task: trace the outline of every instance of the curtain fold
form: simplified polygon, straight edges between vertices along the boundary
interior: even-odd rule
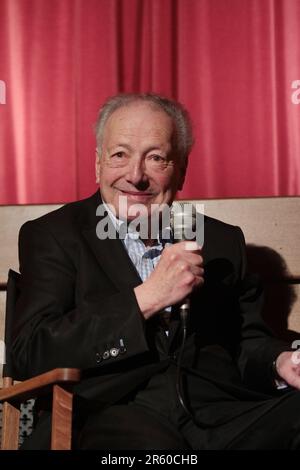
[[[0,98],[0,204],[66,202],[87,196],[95,190],[94,163],[95,143],[93,129],[99,107],[106,97],[119,92],[153,91],[178,99],[188,108],[194,123],[196,142],[191,156],[185,187],[178,197],[195,198],[300,195],[300,103],[292,99],[294,82],[300,79],[300,0],[12,0],[0,0],[0,79],[6,86],[5,105]]]

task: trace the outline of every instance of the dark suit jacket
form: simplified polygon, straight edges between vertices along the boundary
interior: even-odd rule
[[[76,389],[78,396],[106,405],[116,402],[154,374],[167,368],[171,362],[176,362],[181,336],[180,323],[175,311],[171,324],[167,346],[163,354],[158,354],[151,337],[157,319],[143,320],[133,290],[141,281],[123,245],[120,240],[99,240],[96,235],[96,226],[99,221],[95,210],[101,202],[99,191],[90,198],[67,205],[34,221],[27,222],[21,229],[19,242],[21,283],[13,339],[12,355],[18,378],[24,379],[57,367],[77,367],[84,370],[84,378]],[[272,391],[271,363],[286,346],[271,337],[268,330],[260,318],[261,291],[254,279],[246,276],[246,266],[244,240],[240,229],[213,219],[205,217],[205,238],[203,250],[205,277],[204,286],[193,294],[187,341],[183,361],[191,407],[197,411],[198,419],[206,426],[215,426],[254,406],[257,400],[265,400]]]

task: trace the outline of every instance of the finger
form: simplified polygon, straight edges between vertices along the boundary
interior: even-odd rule
[[[300,389],[300,376],[296,375],[293,375],[287,379],[286,382],[293,387],[297,389]]]
[[[195,288],[200,287],[204,284],[204,278],[201,276],[195,276],[194,282],[194,286]]]
[[[184,248],[186,251],[190,251],[199,252],[201,251],[201,247],[196,243],[198,242],[192,241],[185,241],[184,244]]]
[[[192,265],[190,266],[190,270],[195,276],[199,277],[203,277],[204,273],[204,269],[201,267]]]
[[[171,245],[171,249],[177,252],[195,252],[200,253],[202,250],[200,246],[194,241],[182,241],[175,244]]]
[[[186,261],[193,265],[198,265],[198,266],[202,265],[203,261],[203,259],[201,255],[199,254],[195,254],[194,252],[191,252],[187,253],[183,256]]]

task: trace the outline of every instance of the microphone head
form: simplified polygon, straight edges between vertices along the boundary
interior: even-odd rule
[[[170,221],[174,240],[175,243],[181,241],[188,240],[190,241],[195,240],[196,236],[197,214],[195,206],[190,203],[179,202],[177,201],[172,204]]]

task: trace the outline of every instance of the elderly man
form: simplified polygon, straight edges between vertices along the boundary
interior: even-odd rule
[[[300,369],[283,343],[273,338],[259,316],[261,292],[254,278],[246,275],[244,238],[240,229],[206,217],[204,221],[204,247],[182,241],[173,245],[172,231],[166,239],[160,229],[155,234],[150,228],[158,207],[171,206],[176,194],[182,187],[193,138],[188,114],[180,104],[154,94],[114,96],[102,106],[97,124],[96,176],[101,190],[88,199],[73,203],[23,226],[20,233],[21,292],[17,306],[17,322],[14,329],[13,358],[20,377],[29,377],[56,367],[80,367],[84,378],[76,388],[74,424],[74,447],[82,449],[210,449],[299,448],[298,434],[300,419],[295,412],[300,406]],[[43,412],[35,430],[24,448],[46,448],[49,444],[50,417],[45,404],[37,404]],[[183,329],[178,307],[190,295],[190,309],[187,327]],[[103,219],[116,230],[117,237],[105,237]],[[137,204],[142,217],[133,234],[128,228],[137,216]],[[140,227],[146,221],[150,222],[145,236],[141,237]],[[285,388],[278,390],[275,374],[285,382]]]

